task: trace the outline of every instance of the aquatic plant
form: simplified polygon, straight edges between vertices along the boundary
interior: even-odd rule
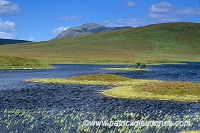
[[[125,111],[119,112],[115,112],[118,108],[112,111],[116,113],[107,113],[105,109],[101,111],[97,112],[90,111],[84,108],[77,110],[72,108],[58,109],[54,109],[40,108],[36,110],[9,109],[1,110],[0,121],[0,132],[32,132],[59,132],[63,133],[68,132],[112,132],[125,132],[123,131],[130,132],[163,132],[167,131],[172,132],[176,132],[186,130],[184,131],[192,130],[196,130],[200,128],[200,122],[199,118],[200,116],[200,112],[193,113],[189,111],[188,113],[183,112],[179,114],[170,113],[164,113],[163,111],[155,110],[149,111],[143,110],[136,112],[132,112],[129,108]],[[103,121],[107,122],[116,121],[123,121],[125,120],[134,122],[135,121],[171,121],[173,122],[178,121],[190,121],[190,126],[180,126],[176,125],[170,126],[113,126],[109,126],[101,125],[97,126],[91,125],[84,125],[84,120],[93,121]]]

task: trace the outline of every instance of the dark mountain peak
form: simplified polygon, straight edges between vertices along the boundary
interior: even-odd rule
[[[59,34],[58,35],[55,39],[67,38],[77,36],[84,35],[88,34],[97,33],[108,30],[119,30],[125,28],[131,28],[129,27],[111,27],[113,28],[106,27],[103,25],[92,23],[85,23],[87,24],[83,24],[83,25],[71,28],[68,29],[64,31]]]
[[[87,27],[106,27],[103,25],[92,23],[87,23],[80,26]]]

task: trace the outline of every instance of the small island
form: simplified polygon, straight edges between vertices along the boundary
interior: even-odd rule
[[[128,67],[116,68],[101,68],[104,70],[112,70],[127,71],[149,71],[146,67],[146,63],[141,61],[136,61],[138,62],[134,62],[136,63],[132,65],[133,64],[126,66]]]

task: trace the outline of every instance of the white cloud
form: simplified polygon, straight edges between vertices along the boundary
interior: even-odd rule
[[[55,29],[54,29],[49,33],[56,35],[62,32],[63,31],[68,29],[69,28],[71,27],[60,27]]]
[[[20,12],[20,10],[19,6],[15,3],[5,0],[0,0],[0,15],[6,16],[9,15],[14,15]]]
[[[186,8],[180,9],[176,8],[171,4],[167,2],[160,2],[162,3],[153,4],[150,9],[149,16],[149,17],[158,21],[166,22],[170,22],[181,21],[182,18],[186,16],[196,15],[200,15],[200,7],[190,8]]]
[[[180,21],[180,18],[179,18],[173,14],[174,10],[173,12],[174,8],[173,10],[173,5],[167,2],[159,2],[161,3],[153,4],[150,9],[149,17],[158,21],[165,22],[171,22]]]
[[[186,15],[200,15],[200,7],[194,7],[196,8],[192,8],[180,9],[176,11],[177,14]]]
[[[126,7],[134,7],[136,5],[135,2],[129,1],[128,1],[126,5]]]
[[[162,3],[158,3],[151,6],[150,11],[152,13],[167,13],[172,9],[172,5],[170,3],[166,2],[160,2]]]
[[[9,39],[15,39],[17,34],[16,31],[16,26],[15,22],[10,21],[6,20],[8,21],[1,21],[0,19],[0,38]]]
[[[61,17],[60,20],[63,21],[71,21],[80,20],[81,18],[77,16],[70,16],[66,17]]]
[[[16,26],[15,22],[10,21],[6,20],[8,21],[1,21],[0,19],[0,31],[8,32],[12,32],[16,31]]]
[[[177,22],[177,18],[170,17],[169,15],[172,10],[172,6],[173,7],[170,3],[166,2],[159,2],[161,3],[154,4],[151,6],[149,16],[151,17],[149,18],[155,19],[159,21],[170,22],[170,21],[174,21],[176,20]]]
[[[106,20],[102,22],[102,24],[108,27],[118,27],[129,26],[133,26],[134,27],[144,23],[144,19],[140,18],[136,19],[120,19],[112,21],[110,20]]]
[[[18,33],[13,33],[1,32],[0,30],[0,38],[5,39],[15,39],[17,34]]]

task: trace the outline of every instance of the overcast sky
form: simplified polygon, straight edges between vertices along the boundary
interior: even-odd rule
[[[43,41],[51,39],[64,30],[70,27],[78,26],[87,23],[91,22],[104,25],[109,27],[122,26],[134,26],[132,27],[140,26],[157,23],[170,22],[177,22],[181,21],[186,22],[193,22],[200,23],[200,0],[135,0],[131,1],[125,0],[0,0],[0,38],[23,39],[33,41]]]

